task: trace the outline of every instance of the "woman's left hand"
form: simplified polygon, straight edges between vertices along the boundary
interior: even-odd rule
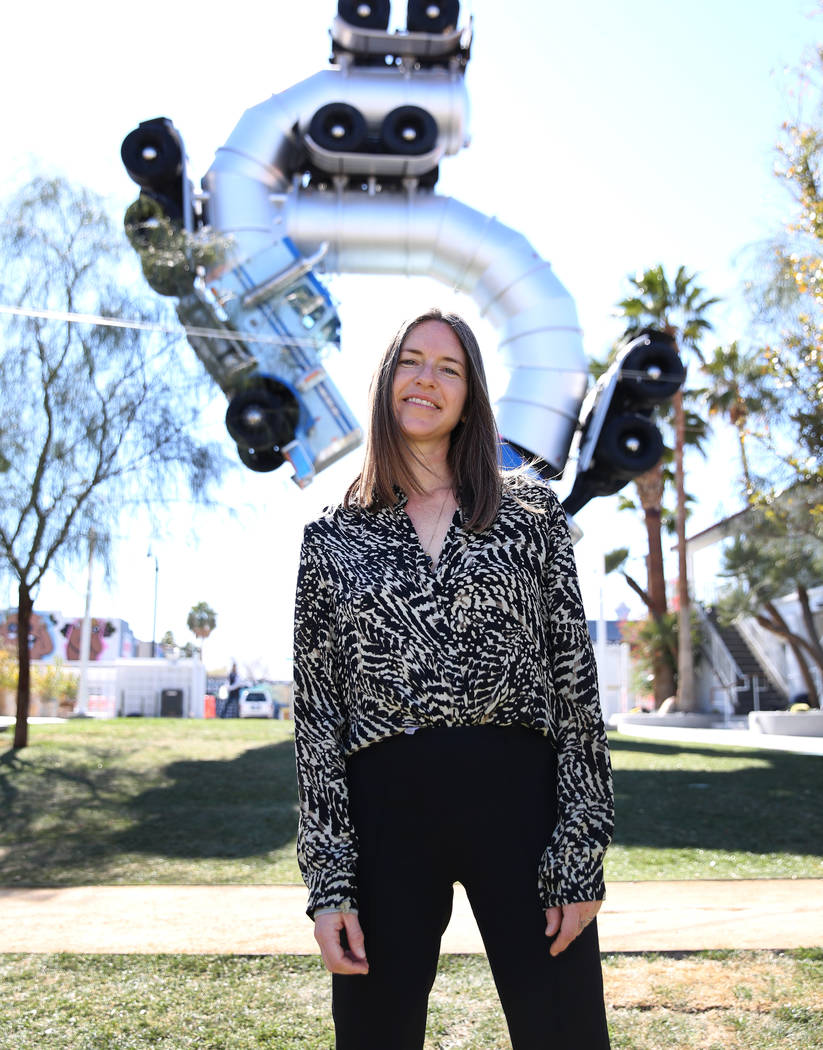
[[[550,955],[556,956],[566,949],[572,942],[595,917],[601,908],[602,901],[570,903],[546,909],[546,936],[554,939],[550,949]]]

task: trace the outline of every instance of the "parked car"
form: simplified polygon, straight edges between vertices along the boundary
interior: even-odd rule
[[[277,705],[271,691],[265,684],[258,684],[245,689],[241,694],[239,702],[239,718],[275,718]]]

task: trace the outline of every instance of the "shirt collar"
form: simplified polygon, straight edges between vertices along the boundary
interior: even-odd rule
[[[396,502],[390,509],[394,514],[404,510],[408,500],[408,496],[402,488],[396,484],[392,487],[396,497]],[[459,515],[459,520],[461,527],[465,524],[465,514],[462,504],[458,499],[457,511]]]

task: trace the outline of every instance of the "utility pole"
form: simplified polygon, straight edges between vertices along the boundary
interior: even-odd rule
[[[147,553],[147,557],[153,557],[155,568],[154,595],[153,625],[152,628],[152,658],[155,658],[157,654],[156,647],[156,627],[157,613],[159,564],[157,557],[150,548]]]
[[[95,533],[93,527],[89,533],[89,548],[87,582],[84,617],[82,623],[80,649],[81,669],[78,691],[77,714],[82,717],[87,716],[88,712],[88,668],[90,652],[91,630],[91,605],[93,556],[95,540]]]

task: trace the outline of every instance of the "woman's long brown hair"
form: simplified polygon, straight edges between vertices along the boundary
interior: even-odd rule
[[[406,339],[417,326],[428,321],[438,321],[450,326],[465,352],[467,365],[467,394],[463,418],[452,432],[448,460],[467,527],[474,531],[481,531],[490,525],[498,512],[501,496],[501,477],[498,433],[489,397],[484,367],[477,339],[468,324],[458,315],[434,308],[402,324],[384,353],[370,386],[370,417],[363,468],[346,493],[343,506],[371,509],[394,505],[397,501],[396,486],[405,491],[422,491],[414,476],[413,463],[417,457],[404,437],[396,419],[393,402],[393,381],[399,354]]]

